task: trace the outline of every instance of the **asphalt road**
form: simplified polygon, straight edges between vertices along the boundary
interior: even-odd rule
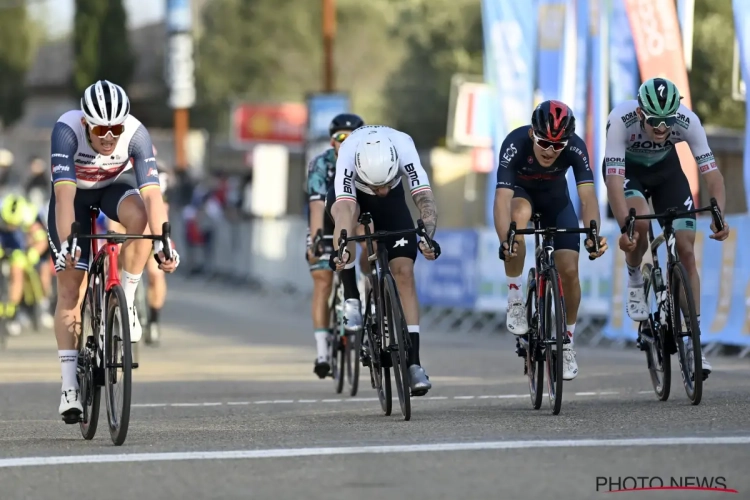
[[[689,405],[676,372],[669,402],[656,401],[641,352],[578,348],[579,377],[566,385],[562,414],[552,417],[545,401],[540,411],[531,410],[522,364],[508,335],[422,333],[422,359],[435,387],[425,398],[413,398],[413,420],[403,422],[394,393],[394,415],[384,417],[364,371],[356,398],[335,394],[331,380],[320,381],[312,373],[314,349],[307,304],[194,282],[174,280],[164,315],[164,341],[158,350],[139,346],[140,367],[134,375],[132,422],[125,446],[114,448],[107,432],[105,408],[95,440],[83,441],[77,426],[66,426],[58,417],[59,369],[52,335],[28,335],[11,340],[7,351],[0,352],[0,499],[117,498],[172,499],[380,499],[384,498],[481,499],[601,498],[610,489],[702,484],[739,491],[733,498],[750,498],[750,478],[746,472],[750,457],[750,362],[711,357],[715,371],[707,383],[700,407]],[[726,492],[629,490],[627,498],[694,499],[727,497]]]

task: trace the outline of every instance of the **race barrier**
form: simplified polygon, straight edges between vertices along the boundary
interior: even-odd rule
[[[439,229],[435,237],[443,249],[440,258],[430,263],[419,254],[415,267],[416,282],[425,326],[463,333],[479,331],[505,332],[504,321],[507,298],[507,287],[503,264],[498,257],[499,242],[493,228],[476,229]],[[241,283],[251,283],[265,292],[306,302],[312,293],[312,284],[305,259],[306,221],[298,216],[279,219],[257,219],[230,223],[225,220],[213,221],[214,236],[208,260],[209,274]],[[701,322],[703,342],[709,352],[721,346],[740,347],[742,356],[750,354],[750,254],[741,250],[750,246],[750,216],[728,216],[727,221],[732,229],[728,240],[720,243],[710,239],[710,220],[699,218],[695,247],[696,259],[701,279]],[[606,221],[599,232],[608,239],[610,248],[601,258],[590,262],[586,254],[581,255],[579,266],[582,296],[576,331],[576,342],[596,345],[602,342],[622,344],[635,342],[637,327],[628,317],[625,310],[627,276],[623,253],[618,249],[619,229],[610,221]],[[533,265],[533,237],[528,235],[523,278]],[[173,219],[175,239],[181,250],[186,246],[178,217]],[[667,260],[663,244],[658,255],[663,269]]]

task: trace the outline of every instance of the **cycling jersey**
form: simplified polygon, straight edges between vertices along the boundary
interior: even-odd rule
[[[87,126],[82,123],[83,113],[79,110],[73,110],[61,115],[53,130],[51,140],[51,164],[53,184],[64,183],[75,183],[78,189],[89,190],[103,188],[112,184],[124,173],[134,169],[138,189],[142,189],[148,186],[159,186],[159,175],[156,165],[151,138],[145,127],[130,114],[124,122],[125,129],[111,155],[102,155],[94,151],[88,140]]]
[[[638,105],[637,100],[630,100],[620,104],[613,109],[608,118],[604,166],[607,175],[625,176],[625,162],[643,167],[652,167],[664,160],[678,142],[687,142],[702,174],[718,169],[713,154],[709,146],[705,131],[697,115],[683,105],[678,108],[676,124],[672,127],[670,135],[664,143],[655,143],[646,135],[636,112]]]
[[[309,201],[325,201],[326,195],[334,180],[336,169],[336,156],[335,149],[331,148],[316,157],[309,163],[307,176],[306,191],[309,197]]]
[[[359,143],[366,138],[369,132],[378,129],[389,137],[398,152],[400,174],[388,185],[392,189],[401,184],[403,175],[408,178],[410,192],[412,196],[431,189],[427,175],[421,164],[420,159],[412,138],[407,134],[386,126],[364,126],[355,130],[341,145],[336,163],[335,178],[334,182],[336,201],[342,200],[357,201],[355,190],[368,195],[375,195],[375,192],[360,180],[356,172],[355,155]]]
[[[531,136],[531,126],[527,125],[513,130],[505,139],[500,150],[499,165],[497,172],[497,189],[503,188],[512,189],[518,186],[527,191],[532,190],[560,190],[567,194],[567,183],[565,178],[568,168],[572,167],[578,185],[593,184],[593,174],[589,165],[589,156],[587,148],[583,140],[575,134],[568,140],[568,145],[550,167],[544,167],[539,163],[533,151],[534,142]]]

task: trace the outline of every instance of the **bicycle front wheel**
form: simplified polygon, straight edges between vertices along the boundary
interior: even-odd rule
[[[562,299],[560,279],[556,269],[550,268],[545,280],[544,303],[541,307],[544,315],[543,328],[543,336],[546,354],[545,358],[548,386],[550,407],[554,415],[560,414],[563,392],[563,340],[566,333],[565,316]]]
[[[104,342],[105,388],[109,425],[111,438],[116,447],[122,445],[126,438],[130,419],[132,380],[132,358],[130,328],[127,305],[124,293],[120,285],[114,285],[107,294],[106,301],[106,326]]]
[[[392,276],[386,275],[384,281],[386,316],[388,320],[389,350],[391,356],[395,382],[403,416],[406,421],[410,420],[411,414],[410,395],[410,380],[408,358],[408,327],[405,320],[396,286]]]
[[[641,347],[646,352],[647,364],[649,370],[653,388],[659,400],[667,401],[670,395],[671,383],[671,357],[666,348],[666,332],[660,320],[668,318],[661,318],[661,311],[659,307],[659,297],[664,288],[657,289],[657,282],[655,272],[651,264],[644,264],[642,270],[644,278],[645,295],[649,305],[649,319],[640,323],[639,328]]]
[[[356,332],[358,333],[348,334],[347,338],[345,351],[346,367],[346,376],[350,389],[350,396],[356,396],[358,389],[360,370],[360,364],[359,359],[361,347],[361,341],[363,332]]]
[[[672,318],[672,325],[683,382],[688,398],[693,405],[697,405],[701,402],[703,383],[702,356],[700,340],[700,333],[692,290],[684,266],[678,262],[671,268]]]
[[[537,410],[540,409],[542,402],[544,382],[544,360],[540,343],[540,336],[538,330],[538,318],[535,301],[537,288],[536,279],[536,273],[534,267],[528,272],[527,286],[528,288],[526,302],[527,323],[529,326],[529,330],[527,334],[526,359],[526,373],[528,378],[530,395],[533,409]]]
[[[91,289],[86,289],[81,311],[82,329],[79,338],[79,361],[77,372],[83,410],[82,418],[79,424],[82,436],[87,440],[93,439],[97,430],[100,410],[101,388],[97,383],[95,373],[97,369],[96,363],[99,332],[95,303]],[[97,279],[92,276],[92,280]]]

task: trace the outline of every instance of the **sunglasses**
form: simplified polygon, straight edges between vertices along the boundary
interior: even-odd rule
[[[650,116],[645,113],[643,113],[646,123],[651,126],[655,128],[660,128],[663,123],[666,128],[671,128],[675,124],[677,120],[677,116],[673,115],[665,117]]]
[[[568,145],[568,141],[553,142],[541,139],[534,134],[532,134],[535,144],[539,146],[543,150],[548,150],[551,148],[555,152],[560,152]]]
[[[342,143],[350,134],[350,132],[338,132],[332,136],[332,139],[336,142]]]
[[[123,124],[113,125],[112,126],[94,125],[88,123],[89,128],[92,134],[100,138],[105,138],[109,134],[116,138],[123,134],[125,127]]]

